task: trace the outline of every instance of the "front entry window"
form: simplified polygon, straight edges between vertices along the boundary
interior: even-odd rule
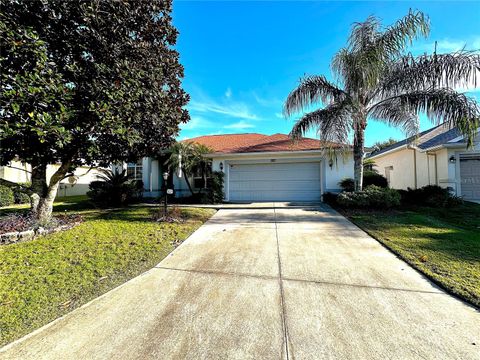
[[[141,159],[134,163],[127,163],[127,175],[129,175],[131,176],[133,180],[142,180],[142,176],[143,170],[142,160]]]

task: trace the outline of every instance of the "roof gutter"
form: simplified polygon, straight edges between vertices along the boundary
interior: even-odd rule
[[[323,155],[325,150],[323,148],[318,150],[314,150],[292,151],[278,151],[260,152],[234,153],[212,153],[204,155],[210,158],[238,158],[255,156],[259,156],[266,155],[264,156],[287,155],[306,155],[304,154],[311,155]],[[347,151],[352,151],[351,149]]]
[[[374,155],[369,156],[369,159],[373,159],[384,156],[385,155],[401,150],[405,149],[410,145],[406,144],[401,146],[400,146],[384,152]]]
[[[444,143],[446,144],[442,144],[434,146],[424,149],[419,149],[419,151],[424,152],[436,151],[442,149],[447,148],[447,149],[451,148],[454,149],[461,148],[465,148],[467,144],[463,143]]]

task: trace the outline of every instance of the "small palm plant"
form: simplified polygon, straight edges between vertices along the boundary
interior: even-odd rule
[[[171,153],[170,158],[166,161],[166,165],[172,170],[180,169],[184,174],[185,180],[192,195],[194,194],[189,178],[195,168],[200,166],[203,170],[202,172],[205,177],[207,162],[205,155],[213,151],[207,146],[189,141],[176,142],[170,149]],[[206,179],[204,179],[204,183],[206,183]]]
[[[364,22],[354,24],[346,47],[340,50],[333,58],[331,66],[336,82],[329,82],[325,76],[309,76],[302,79],[298,87],[290,93],[284,105],[284,116],[290,116],[317,103],[323,103],[323,108],[304,114],[296,123],[291,132],[292,138],[298,138],[312,129],[317,129],[321,141],[325,141],[328,147],[334,147],[333,143],[348,144],[350,136],[353,132],[354,176],[355,190],[362,190],[364,146],[364,133],[370,119],[381,121],[390,125],[403,128],[408,135],[418,134],[419,128],[419,114],[424,113],[434,122],[439,124],[444,122],[446,126],[457,127],[466,137],[470,147],[479,124],[480,110],[475,101],[461,93],[455,92],[456,88],[476,87],[480,69],[480,54],[472,52],[462,51],[451,54],[442,54],[424,55],[417,57],[404,53],[408,45],[421,36],[426,37],[429,32],[429,20],[423,13],[410,11],[406,16],[388,28],[383,28],[378,18],[371,16]]]
[[[123,205],[141,196],[143,185],[141,181],[136,181],[132,180],[132,176],[128,174],[126,170],[122,170],[98,169],[99,174],[96,176],[98,180],[90,183],[89,187],[90,191],[86,194],[95,202],[104,205]]]

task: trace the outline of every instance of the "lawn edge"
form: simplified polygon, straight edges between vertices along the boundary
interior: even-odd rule
[[[158,264],[134,277],[115,287],[82,305],[63,315],[42,326],[23,336],[11,342],[6,344],[0,348],[0,355],[4,353],[12,348],[17,345],[25,341],[39,333],[44,330],[54,325],[58,322],[63,321],[67,318],[73,313],[84,308],[105,297],[109,294],[117,291],[127,284],[140,278],[156,270],[162,270],[157,267],[163,262],[163,261],[169,257],[186,242],[202,227],[219,211],[217,209],[213,214],[194,231],[187,237],[183,240],[181,244],[176,247],[161,260]]]
[[[351,223],[359,229],[367,234],[376,241],[383,247],[415,270],[419,274],[427,279],[438,287],[446,293],[454,297],[468,306],[473,307],[476,311],[480,312],[480,306],[465,298],[444,285],[439,281],[424,272],[400,253],[397,251],[391,248],[385,243],[370,232],[362,227],[349,216],[340,209],[335,208],[329,205],[332,209],[341,215]]]

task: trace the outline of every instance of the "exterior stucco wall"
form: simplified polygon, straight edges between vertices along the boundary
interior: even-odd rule
[[[57,194],[58,197],[81,195],[85,195],[89,188],[90,182],[94,181],[99,173],[96,169],[92,169],[89,171],[90,167],[83,166],[77,168],[74,173],[75,178],[68,178],[61,181]],[[18,183],[25,183],[30,181],[30,176],[31,166],[28,164],[23,164],[18,161],[12,161],[9,166],[2,167],[2,171],[0,173],[2,178],[6,180]],[[49,181],[51,177],[58,169],[59,165],[48,165],[47,170],[47,180]],[[19,169],[21,169],[27,170],[25,171]]]
[[[228,187],[229,169],[231,164],[252,163],[270,163],[271,161],[284,162],[313,161],[317,161],[321,162],[321,185],[322,193],[327,192],[339,192],[340,188],[338,182],[344,178],[349,177],[353,177],[353,155],[349,154],[344,157],[339,157],[332,167],[328,166],[328,160],[319,152],[312,152],[310,153],[286,154],[268,154],[264,153],[252,154],[248,154],[248,156],[231,156],[227,155],[214,158],[212,164],[213,171],[220,171],[221,165],[223,165],[223,171],[225,175],[224,182],[224,190],[227,202],[229,191]]]
[[[342,180],[346,178],[353,178],[354,176],[353,154],[350,153],[344,157],[340,156],[335,160],[331,168],[328,164],[330,163],[326,158],[323,162],[323,170],[325,186],[324,187],[324,192],[340,192],[341,189],[338,183]]]
[[[438,185],[445,188],[451,188],[453,192],[459,196],[461,195],[461,183],[459,166],[460,162],[460,157],[465,154],[480,154],[480,142],[477,140],[471,149],[461,148],[444,148],[434,151],[424,152],[412,149],[402,149],[374,158],[375,164],[375,169],[382,175],[387,176],[388,168],[393,168],[390,172],[390,185],[392,188],[399,189],[415,188],[414,153],[416,157],[416,174],[417,178],[416,187],[418,188],[427,185]]]
[[[407,189],[408,187],[413,188],[415,187],[414,172],[414,152],[410,149],[404,149],[391,153],[385,155],[374,159],[375,163],[375,169],[382,175],[386,176],[389,181],[390,187],[396,189]]]
[[[389,180],[390,187],[397,189],[405,189],[439,184],[439,179],[446,175],[447,169],[441,166],[444,164],[443,155],[439,156],[440,151],[434,152],[424,152],[411,148],[405,148],[374,159],[375,163],[375,169]]]

